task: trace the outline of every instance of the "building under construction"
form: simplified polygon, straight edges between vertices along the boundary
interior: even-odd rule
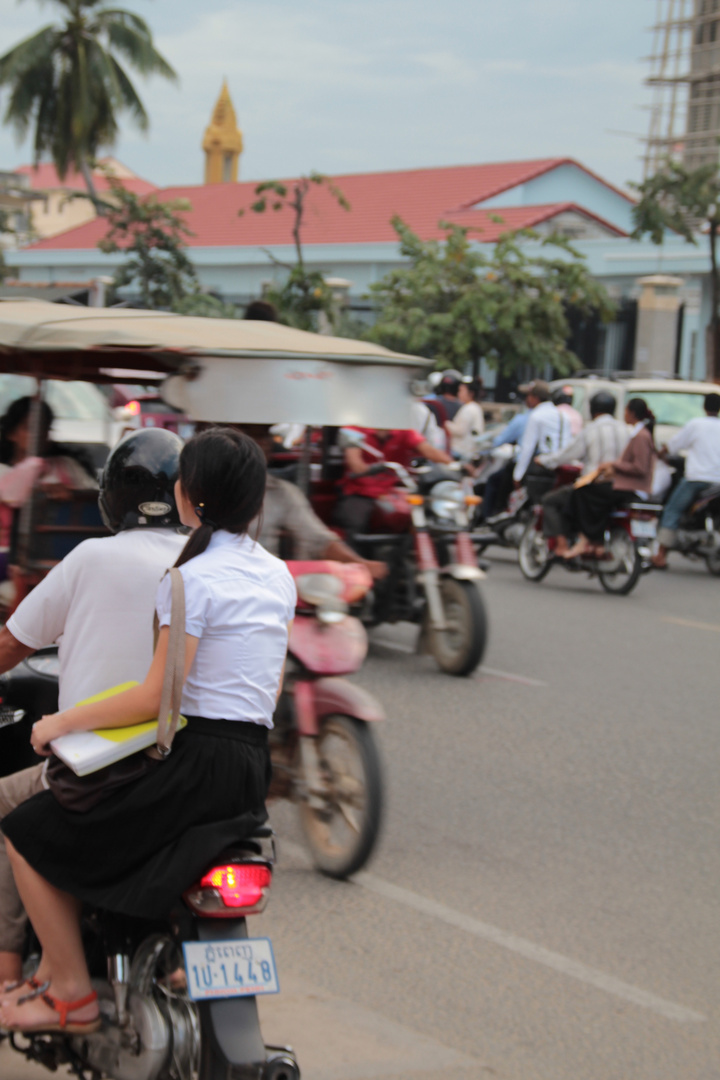
[[[719,161],[720,155],[720,0],[656,0],[656,17],[653,29],[653,46],[650,58],[651,70],[648,80],[653,92],[649,129],[643,161],[645,177],[653,174],[667,157],[680,160],[689,168]]]

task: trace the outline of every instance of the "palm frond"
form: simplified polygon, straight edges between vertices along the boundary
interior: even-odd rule
[[[30,37],[21,42],[6,53],[0,59],[0,85],[6,85],[21,75],[30,68],[35,68],[38,63],[53,64],[53,57],[58,45],[59,32],[53,25],[48,25]]]
[[[151,33],[142,20],[131,21],[125,17],[129,13],[123,12],[111,13],[103,10],[102,17],[98,19],[98,24],[106,33],[111,47],[118,52],[143,75],[159,74],[171,80],[177,80],[177,74],[171,66],[154,47]],[[142,25],[142,30],[135,24],[139,21]]]

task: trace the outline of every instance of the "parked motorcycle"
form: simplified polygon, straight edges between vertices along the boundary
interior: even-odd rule
[[[680,521],[673,550],[691,559],[700,558],[705,560],[708,570],[714,576],[720,576],[720,484],[713,484],[707,488],[685,513]],[[673,483],[664,500],[665,504],[684,472],[684,457],[671,458],[668,463],[675,469]]]
[[[349,605],[360,603],[372,584],[369,573],[359,565],[330,562],[288,562],[298,590],[299,604],[289,640],[285,679],[270,737],[273,777],[270,797],[284,797],[298,804],[301,824],[317,869],[330,876],[343,879],[363,867],[375,845],[382,821],[383,789],[380,755],[368,724],[385,719],[382,707],[370,693],[340,677],[359,670],[367,653],[367,634],[360,620],[348,614]],[[57,711],[59,661],[55,647],[33,653],[0,679],[0,744],[4,751],[0,759],[0,775],[37,763],[29,741],[32,724],[43,715]]]
[[[621,595],[628,595],[636,585],[643,570],[648,569],[652,542],[656,536],[658,516],[662,508],[658,505],[637,501],[610,513],[604,537],[604,556],[600,558],[593,556],[583,556],[570,560],[555,555],[556,539],[543,536],[543,509],[540,503],[533,508],[533,515],[522,536],[518,554],[520,569],[526,579],[535,582],[541,582],[553,566],[561,565],[570,572],[585,572],[592,577],[597,576],[605,592]],[[581,470],[571,466],[562,466],[557,471],[555,488],[571,483],[577,478]]]
[[[264,826],[252,838],[241,840],[209,860],[206,872],[187,890],[164,920],[150,922],[126,918],[99,910],[88,910],[82,922],[83,939],[94,988],[98,994],[102,1025],[96,1033],[76,1035],[42,1033],[9,1035],[10,1044],[19,1054],[53,1072],[65,1066],[80,1080],[226,1080],[230,1076],[274,1080],[299,1080],[300,1070],[291,1048],[265,1046],[258,1019],[257,996],[278,992],[278,977],[270,939],[249,937],[246,916],[263,910],[268,900],[274,861],[272,831]],[[30,934],[25,973],[30,974],[39,957]]]
[[[375,584],[373,602],[363,615],[369,625],[407,621],[422,625],[422,642],[444,672],[461,676],[470,674],[482,660],[487,640],[487,617],[478,583],[486,577],[479,564],[470,538],[468,512],[477,502],[477,497],[463,490],[458,470],[447,467],[418,469],[413,476],[399,463],[385,461],[380,453],[364,441],[361,434],[350,429],[341,433],[341,444],[355,446],[380,459],[373,469],[393,471],[398,485],[375,501],[368,533],[354,536],[353,542],[366,558],[386,562],[390,571],[385,579]]]

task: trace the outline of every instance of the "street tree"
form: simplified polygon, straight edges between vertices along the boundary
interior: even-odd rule
[[[90,198],[101,212],[104,208],[93,184],[92,165],[101,147],[110,148],[117,140],[120,113],[127,112],[140,130],[147,130],[149,123],[146,110],[123,64],[146,76],[157,74],[175,81],[177,73],[155,48],[150,28],[140,16],[125,9],[103,5],[102,0],[52,0],[60,10],[60,21],[45,26],[0,57],[0,85],[9,92],[4,121],[13,125],[20,140],[32,129],[34,163],[49,154],[62,180],[72,166],[83,175]]]
[[[123,253],[125,259],[115,273],[114,288],[132,286],[138,290],[144,306],[155,309],[173,309],[199,293],[199,284],[194,266],[187,253],[187,238],[193,235],[182,215],[192,208],[187,199],[163,202],[152,196],[142,199],[111,177],[112,204],[107,205],[108,232],[97,246],[106,254]]]
[[[400,240],[400,253],[408,265],[392,271],[369,287],[378,309],[377,321],[365,336],[391,348],[435,359],[439,367],[453,367],[462,371],[469,363],[476,374],[483,358],[503,375],[512,375],[525,368],[542,370],[545,366],[565,375],[578,366],[577,359],[566,346],[570,333],[567,311],[571,308],[584,315],[598,314],[604,321],[612,317],[613,307],[604,288],[590,277],[581,254],[562,235],[539,236],[531,230],[503,234],[489,252],[470,241],[467,228],[441,223],[447,235],[443,241],[423,241],[397,216],[392,222]]]
[[[263,213],[270,209],[274,211],[289,210],[292,216],[292,236],[296,254],[295,265],[284,264],[271,255],[271,261],[289,271],[283,285],[269,290],[265,297],[277,307],[281,322],[305,330],[318,329],[318,320],[322,312],[331,324],[335,323],[337,314],[333,295],[322,273],[308,270],[304,260],[302,242],[302,230],[306,209],[307,197],[313,186],[324,187],[342,209],[349,211],[351,207],[342,192],[327,176],[316,172],[311,172],[288,185],[274,180],[262,182],[255,187],[256,200],[249,208],[256,213]]]
[[[669,230],[679,234],[689,243],[697,245],[703,231],[708,235],[711,265],[711,312],[708,330],[708,355],[713,381],[720,381],[720,276],[718,268],[717,240],[720,227],[720,169],[716,163],[710,163],[689,171],[682,163],[669,159],[655,174],[639,184],[631,184],[640,197],[633,210],[634,228],[633,239],[648,235],[653,243],[661,246]]]

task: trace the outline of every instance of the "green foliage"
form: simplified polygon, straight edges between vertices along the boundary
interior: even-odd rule
[[[282,287],[270,289],[263,297],[276,307],[281,323],[300,329],[310,331],[318,331],[320,313],[323,311],[332,324],[335,311],[332,293],[320,272],[309,272],[300,264],[292,268]]]
[[[97,155],[99,148],[112,146],[117,138],[120,112],[128,112],[140,130],[148,129],[148,116],[121,60],[144,76],[155,74],[176,80],[173,69],[154,47],[151,30],[140,16],[123,9],[103,6],[101,0],[53,0],[63,13],[61,23],[47,25],[0,57],[0,85],[10,91],[4,121],[13,125],[20,140],[32,129],[34,161],[49,153],[62,179],[71,166],[83,172],[91,198],[96,199],[88,165]]]
[[[119,288],[132,285],[138,288],[144,305],[153,309],[173,309],[190,297],[199,297],[199,286],[194,266],[186,253],[185,238],[192,234],[180,213],[192,209],[186,199],[162,202],[153,197],[142,199],[111,178],[111,189],[115,205],[108,210],[109,233],[97,246],[105,253],[123,252],[127,257],[115,274],[114,287]]]
[[[476,366],[481,358],[506,375],[525,367],[542,370],[546,364],[564,374],[578,367],[576,357],[567,349],[569,306],[586,315],[597,312],[604,320],[612,317],[613,307],[603,287],[590,277],[579,252],[564,238],[556,234],[540,240],[540,251],[528,249],[524,241],[541,239],[530,230],[502,235],[490,254],[470,243],[467,229],[441,223],[446,232],[446,240],[422,242],[398,216],[392,222],[399,237],[401,255],[411,264],[390,272],[370,289],[378,304],[378,320],[365,336],[391,348],[435,359],[440,367],[464,368],[469,362]]]
[[[211,318],[237,319],[241,317],[241,313],[235,305],[224,302],[210,294],[195,291],[174,302],[172,306],[172,311],[178,314]]]
[[[636,240],[647,234],[654,244],[661,245],[669,229],[691,243],[697,246],[700,226],[704,226],[709,236],[711,267],[711,308],[709,360],[710,373],[715,380],[720,381],[720,280],[717,257],[717,237],[720,226],[720,171],[717,164],[708,164],[690,171],[679,162],[668,159],[658,172],[639,184],[631,184],[641,197],[633,210],[635,228],[632,235]]]
[[[319,329],[321,312],[333,328],[341,318],[331,291],[320,272],[308,272],[305,267],[302,248],[302,226],[307,195],[313,186],[324,186],[342,209],[349,211],[350,205],[340,189],[325,175],[314,172],[295,181],[290,192],[287,185],[273,180],[260,183],[255,188],[256,201],[249,208],[256,213],[263,213],[270,208],[276,212],[288,207],[292,215],[292,234],[296,252],[296,263],[294,267],[285,266],[289,274],[282,287],[270,289],[265,298],[275,305],[281,322],[301,329],[315,331]],[[279,265],[278,260],[272,260]]]

